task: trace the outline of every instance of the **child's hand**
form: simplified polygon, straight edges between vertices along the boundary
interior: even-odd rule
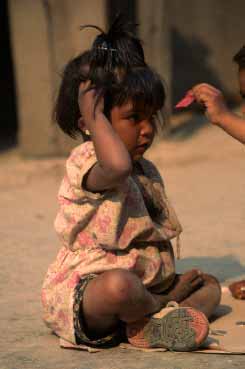
[[[227,114],[228,110],[225,101],[224,97],[221,91],[208,84],[203,83],[195,86],[191,90],[197,102],[204,105],[206,109],[206,114],[209,120],[214,124],[218,124],[222,121],[224,116]]]
[[[202,272],[196,269],[195,269],[188,271],[182,275],[178,275],[176,279],[175,285],[171,289],[168,294],[169,298],[174,301],[178,302],[178,303],[182,301],[186,298],[199,287],[203,284]]]
[[[103,98],[99,98],[99,101],[98,99],[98,95],[95,89],[89,89],[91,83],[92,82],[88,81],[80,84],[79,91],[78,102],[81,115],[84,121],[89,125],[95,120],[98,115],[103,114],[104,106],[104,102]]]

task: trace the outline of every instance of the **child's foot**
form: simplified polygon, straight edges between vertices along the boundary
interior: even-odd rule
[[[143,348],[153,348],[159,347],[166,348],[173,351],[191,351],[197,349],[205,340],[209,331],[209,325],[208,321],[203,313],[190,307],[168,307],[163,309],[158,313],[149,318],[145,317],[143,320],[128,324],[127,327],[127,334],[128,340],[132,345]]]

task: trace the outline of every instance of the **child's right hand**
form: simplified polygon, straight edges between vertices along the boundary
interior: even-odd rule
[[[92,82],[88,81],[80,84],[79,88],[79,92],[78,101],[80,112],[83,119],[86,123],[89,126],[96,118],[98,115],[103,114],[104,108],[104,99],[102,98],[101,97],[98,101],[98,95],[95,89],[89,89],[91,83]]]

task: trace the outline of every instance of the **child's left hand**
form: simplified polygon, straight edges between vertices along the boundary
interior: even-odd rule
[[[193,269],[188,271],[181,275],[177,275],[176,278],[175,282],[168,294],[169,298],[174,301],[178,302],[178,303],[182,301],[186,298],[192,293],[199,287],[203,284],[203,280],[202,273],[199,269]]]

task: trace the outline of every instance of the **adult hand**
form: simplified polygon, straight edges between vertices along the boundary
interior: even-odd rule
[[[205,106],[206,110],[206,114],[209,120],[214,124],[218,124],[222,121],[224,116],[229,112],[222,92],[211,85],[205,83],[201,83],[193,87],[191,90],[197,102]]]

